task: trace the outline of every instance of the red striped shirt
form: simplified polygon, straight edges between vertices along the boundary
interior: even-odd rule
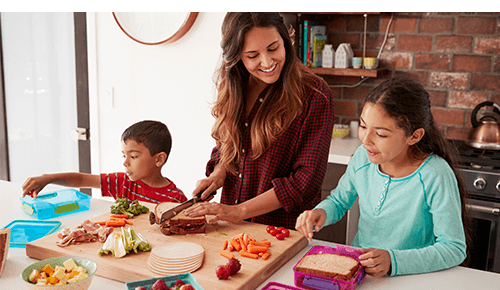
[[[139,180],[134,182],[135,181],[130,180],[127,174],[120,172],[118,173],[108,173],[110,174],[102,173],[101,176],[101,190],[103,196],[111,196],[115,198],[127,198],[128,201],[135,200],[155,203],[166,202],[185,202],[187,199],[183,192],[171,181],[168,186],[157,188],[151,187]]]

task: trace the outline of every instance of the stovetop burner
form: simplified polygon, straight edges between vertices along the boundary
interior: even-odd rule
[[[499,171],[500,173],[500,151],[496,150],[478,149],[468,146],[464,141],[460,140],[450,140],[455,144],[458,149],[460,153],[461,160],[464,167],[469,168],[489,170],[494,171],[492,172]]]

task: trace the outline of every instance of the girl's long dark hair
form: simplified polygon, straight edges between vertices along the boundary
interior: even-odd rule
[[[467,188],[461,172],[457,166],[460,162],[459,152],[455,145],[446,139],[438,128],[431,112],[431,107],[428,92],[419,84],[407,78],[393,78],[383,82],[366,96],[365,103],[371,103],[379,105],[391,116],[396,120],[398,127],[402,128],[409,137],[416,130],[420,128],[424,129],[425,133],[422,139],[418,142],[410,147],[409,156],[419,159],[425,158],[430,154],[435,154],[446,160],[452,169],[456,177],[461,200],[462,218],[468,250],[471,243],[470,229],[471,227],[471,217],[465,203],[467,195]]]

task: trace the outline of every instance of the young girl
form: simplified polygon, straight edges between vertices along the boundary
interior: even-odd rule
[[[338,185],[327,198],[312,210],[303,212],[296,221],[296,229],[311,241],[313,236],[313,227],[318,232],[323,226],[337,222],[359,197],[360,213],[357,233],[352,243],[353,247],[362,247],[365,253],[359,256],[367,274],[377,277],[387,274],[392,276],[436,271],[459,265],[466,258],[466,241],[463,220],[468,222],[463,201],[467,190],[455,167],[456,148],[445,140],[433,119],[428,94],[421,85],[407,79],[390,79],[379,85],[367,96],[360,118],[359,138],[364,143],[356,151]]]

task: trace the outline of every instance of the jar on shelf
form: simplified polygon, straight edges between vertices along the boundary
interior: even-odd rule
[[[323,49],[322,52],[322,67],[327,68],[333,68],[335,55],[335,52],[332,46],[332,44],[325,44]]]

